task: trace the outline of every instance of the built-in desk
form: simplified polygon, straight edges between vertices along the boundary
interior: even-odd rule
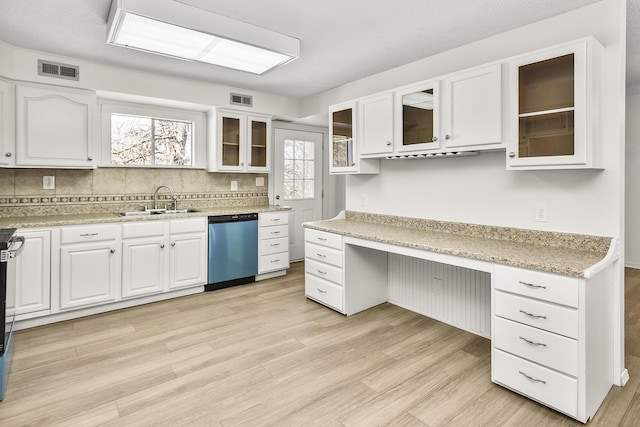
[[[307,297],[348,316],[386,301],[492,339],[492,381],[504,386],[584,422],[593,416],[613,383],[613,264],[618,258],[618,241],[614,238],[453,223],[352,212],[345,212],[335,219],[305,224],[305,292]]]

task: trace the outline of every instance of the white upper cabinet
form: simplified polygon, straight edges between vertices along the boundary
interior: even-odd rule
[[[271,118],[267,116],[251,115],[230,111],[218,110],[209,122],[212,129],[210,134],[208,167],[208,171],[259,172],[269,172],[270,168],[271,138]]]
[[[396,125],[395,152],[399,154],[438,149],[440,145],[440,81],[430,81],[402,88],[395,92],[395,121]]]
[[[16,166],[48,167],[93,168],[98,163],[94,158],[94,138],[95,128],[94,119],[97,102],[95,92],[42,85],[33,85],[17,84],[16,89]]]
[[[0,165],[5,166],[13,166],[15,157],[14,127],[13,114],[14,110],[13,105],[13,84],[8,81],[0,79]]]
[[[477,149],[484,145],[488,148],[498,148],[503,143],[502,132],[502,81],[501,64],[492,65],[453,75],[444,79],[443,98],[442,104],[443,110],[443,122],[442,131],[444,140],[443,145],[447,148],[470,147]]]
[[[379,160],[360,159],[359,154],[359,140],[357,118],[357,105],[356,101],[334,105],[329,107],[329,113],[330,149],[329,153],[330,169],[330,174],[377,174],[380,170]]]
[[[393,93],[390,92],[369,97],[359,100],[357,109],[358,115],[357,119],[358,133],[360,140],[360,157],[380,157],[380,155],[387,155],[393,153],[394,148],[393,143],[394,138],[393,127]]]
[[[510,124],[511,134],[507,151],[507,169],[550,169],[601,168],[599,123],[600,119],[599,94],[601,83],[601,67],[603,48],[594,38],[590,37],[569,43],[545,49],[515,58],[509,62],[510,84]]]

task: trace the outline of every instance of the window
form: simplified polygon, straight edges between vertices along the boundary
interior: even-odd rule
[[[314,198],[314,182],[315,178],[314,151],[314,141],[286,140],[284,142],[284,200],[291,200],[310,199]]]
[[[102,165],[117,166],[152,167],[185,167],[204,166],[205,158],[198,162],[194,155],[199,146],[204,147],[205,126],[203,113],[134,104],[104,103],[102,107],[103,141],[103,158]]]

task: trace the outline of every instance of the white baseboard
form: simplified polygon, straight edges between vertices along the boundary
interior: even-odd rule
[[[640,269],[640,262],[635,262],[627,260],[625,260],[625,267],[629,268]]]
[[[624,386],[629,380],[630,379],[628,370],[625,368],[621,374],[620,377],[619,385],[622,386]]]

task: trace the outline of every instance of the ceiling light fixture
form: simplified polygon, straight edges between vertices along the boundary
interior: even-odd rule
[[[299,55],[300,40],[199,9],[172,0],[113,0],[109,16],[109,32],[107,42],[113,45],[120,46],[182,59],[207,63],[257,74],[261,74],[296,59]]]

